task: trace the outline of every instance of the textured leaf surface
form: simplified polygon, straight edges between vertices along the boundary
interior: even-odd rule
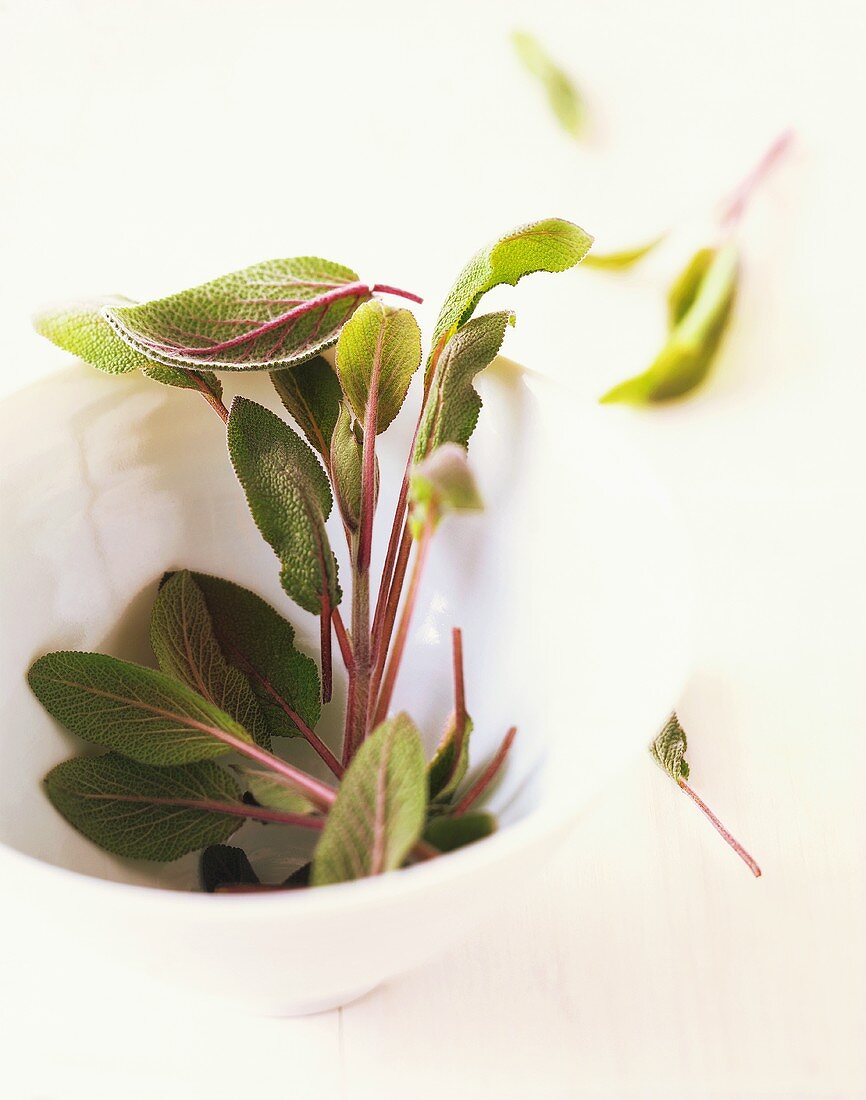
[[[363,434],[351,415],[347,406],[343,405],[331,439],[330,465],[334,490],[342,518],[350,531],[357,531],[360,520],[362,489]]]
[[[412,377],[421,360],[421,334],[414,316],[407,309],[392,309],[375,300],[361,305],[342,329],[336,348],[336,368],[343,390],[359,422],[364,423],[373,378],[378,377],[378,393],[376,429],[377,435],[387,429],[401,408]]]
[[[257,403],[239,397],[233,402],[228,423],[228,441],[231,458],[257,526],[280,560],[282,585],[288,595],[306,610],[319,615],[326,595],[333,608],[340,600],[336,563],[324,525],[332,504],[327,476],[309,446],[281,419]]]
[[[450,442],[466,447],[476,425],[482,402],[472,383],[476,375],[490,364],[499,352],[508,324],[514,324],[514,315],[507,310],[472,319],[456,332],[444,347],[434,370],[419,429],[413,461],[419,462],[442,444]]]
[[[661,731],[649,746],[651,754],[661,768],[678,783],[682,780],[687,780],[689,775],[689,767],[684,757],[687,747],[687,740],[686,735],[678,720],[677,715],[673,712]]]
[[[281,779],[277,773],[251,768],[237,768],[237,773],[242,783],[260,806],[286,813],[303,814],[312,813],[315,807],[293,787]]]
[[[243,817],[217,810],[221,805],[239,808],[239,790],[229,775],[213,762],[200,762],[178,767],[150,767],[111,752],[100,756],[79,756],[57,766],[44,779],[50,801],[73,826],[101,848],[124,857],[168,862],[207,845],[222,843],[243,824]]]
[[[347,881],[398,869],[423,831],[426,806],[426,772],[422,744],[417,728],[405,713],[383,722],[361,746],[344,776],[314,855],[312,881],[316,885]]]
[[[270,737],[259,703],[244,673],[227,661],[218,642],[204,594],[189,571],[184,570],[175,574],[161,587],[153,608],[150,633],[152,647],[163,672],[191,688],[233,718],[251,734],[256,742],[266,748],[270,748]]]
[[[214,372],[203,370],[199,371],[185,370],[168,366],[152,364],[146,368],[141,368],[146,376],[162,384],[177,388],[187,389],[200,392],[201,388],[196,381],[196,376],[203,382],[214,396],[221,399],[223,391],[223,386]]]
[[[358,304],[370,297],[370,290],[351,269],[321,258],[301,257],[263,262],[165,298],[133,306],[107,308],[104,314],[122,338],[141,354],[163,363],[210,367],[225,370],[269,369],[275,365],[302,362],[334,342],[343,324]]]
[[[285,368],[271,372],[273,384],[283,404],[313,447],[327,464],[329,460],[331,439],[337,421],[342,399],[342,390],[335,371],[323,356],[316,357],[290,368]]]
[[[607,270],[626,270],[637,264],[649,254],[660,244],[664,241],[666,234],[662,234],[657,237],[643,244],[633,248],[604,253],[598,253],[591,251],[584,259],[582,266]]]
[[[447,512],[460,511],[483,511],[483,503],[468,463],[465,450],[457,443],[446,443],[436,449],[420,463],[412,468],[409,485],[410,525],[413,537],[418,537],[429,520],[436,524]]]
[[[213,844],[205,849],[201,855],[199,871],[202,891],[213,893],[226,886],[249,885],[258,885],[260,881],[244,851],[238,847],[222,844]]]
[[[524,276],[540,271],[561,272],[575,266],[589,251],[593,238],[578,226],[560,219],[546,219],[516,229],[475,254],[459,275],[440,312],[434,331],[431,356],[427,368],[427,381],[441,350],[457,329],[470,318],[482,296],[497,285],[505,284],[514,285]]]
[[[670,299],[671,318],[676,317],[666,344],[651,366],[643,373],[615,387],[601,398],[602,403],[625,402],[635,404],[658,402],[684,395],[700,384],[708,373],[729,321],[735,300],[738,274],[738,255],[735,245],[727,245],[714,254],[702,277],[697,274],[706,261],[696,257],[676,285]]]
[[[64,350],[107,373],[118,374],[152,366],[152,360],[129,346],[114,331],[102,313],[105,307],[122,307],[135,304],[129,299],[116,296],[67,303],[37,313],[33,320],[35,330]]]
[[[193,578],[204,596],[217,640],[226,658],[247,675],[267,721],[272,736],[292,736],[300,731],[275,696],[280,699],[312,729],[318,724],[321,708],[319,677],[316,662],[295,648],[293,626],[269,604],[255,593],[232,582],[202,573],[192,573]]]
[[[226,713],[163,673],[101,654],[63,651],[42,656],[32,665],[27,678],[34,693],[51,716],[80,738],[117,751],[140,762],[162,766],[184,764],[222,755],[231,749],[224,739],[252,743],[251,735]]]
[[[551,109],[563,129],[574,138],[579,136],[585,124],[585,105],[577,88],[571,79],[554,61],[536,37],[526,32],[514,32],[512,39],[517,54],[527,70],[540,81]]]
[[[428,823],[424,833],[424,839],[442,852],[452,851],[489,836],[496,830],[496,819],[490,813],[469,813],[454,817],[443,816],[435,818]]]

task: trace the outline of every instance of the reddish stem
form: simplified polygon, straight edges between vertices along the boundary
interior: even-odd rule
[[[720,218],[722,225],[728,227],[735,225],[741,218],[753,193],[791,146],[794,136],[794,130],[788,129],[781,134],[765,153],[758,163],[741,182],[724,205]]]
[[[353,664],[353,657],[351,645],[339,608],[334,608],[332,615],[332,620],[346,670],[351,671]]]
[[[373,640],[374,664],[372,698],[377,698],[391,641],[402,591],[402,586],[412,546],[412,541],[407,525],[404,525],[394,567],[392,581],[385,596],[378,632],[374,618]],[[383,581],[380,591],[380,598],[386,586]],[[395,577],[399,579],[399,583],[393,583]]]
[[[331,639],[331,627],[332,611],[329,594],[326,590],[322,595],[320,619],[320,642],[322,685],[322,703],[328,703],[332,695],[332,662]]]
[[[488,788],[493,781],[501,767],[511,747],[517,732],[516,727],[511,727],[506,734],[498,750],[479,777],[463,797],[455,806],[452,812],[454,816],[462,815],[475,804]]]
[[[762,873],[760,867],[750,854],[738,842],[709,808],[684,780],[679,780],[679,785],[693,800],[725,841],[750,869],[755,877],[760,877]]]
[[[318,809],[326,811],[333,803],[336,797],[336,791],[332,788],[257,745],[246,742],[214,727],[209,727],[202,725],[201,728],[214,735],[236,751],[283,776],[293,787],[308,798]]]
[[[189,372],[195,383],[207,401],[220,417],[224,423],[228,422],[229,412],[220,398],[215,395],[207,384],[197,371],[191,371]]]
[[[455,627],[452,631],[452,655],[454,686],[455,710],[455,729],[452,773],[457,766],[461,756],[467,721],[462,640],[462,633],[460,629]]]
[[[375,284],[372,288],[372,293],[382,293],[401,297],[412,301],[419,304],[423,304],[423,298],[411,292],[385,284]]]

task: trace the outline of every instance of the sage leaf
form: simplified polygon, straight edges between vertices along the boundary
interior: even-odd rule
[[[590,249],[593,238],[578,226],[561,219],[546,219],[514,229],[491,245],[485,246],[472,257],[461,272],[444,303],[435,326],[425,377],[426,385],[440,354],[448,340],[472,315],[482,296],[500,284],[515,285],[524,276],[541,271],[554,273],[565,271],[580,262]]]
[[[426,773],[423,749],[419,732],[409,717],[402,713],[379,725],[361,746],[344,776],[314,854],[312,877],[313,886],[336,883],[384,873],[399,868],[422,833],[426,809]]]
[[[738,253],[735,245],[729,244],[713,252],[711,259],[698,254],[674,286],[669,303],[672,323],[667,342],[651,366],[643,373],[616,386],[601,398],[602,403],[623,402],[637,404],[660,402],[684,395],[700,384],[708,373],[729,321],[735,300],[738,276]]]
[[[584,102],[576,86],[568,76],[553,60],[535,36],[527,32],[517,31],[512,34],[512,42],[518,56],[528,72],[539,80],[545,92],[551,109],[563,130],[573,137],[579,137],[584,127],[586,112]]]
[[[411,379],[421,360],[421,333],[410,310],[389,308],[375,299],[361,305],[343,327],[336,347],[336,369],[344,393],[360,423],[364,424],[373,381],[377,381],[376,406],[376,434],[384,432],[402,407]]]
[[[312,813],[316,810],[312,803],[275,773],[251,768],[237,767],[236,772],[249,793],[258,805],[270,809],[292,814],[303,814]]]
[[[312,863],[308,862],[301,865],[292,872],[283,882],[283,886],[288,889],[295,889],[309,886],[312,868]]]
[[[648,255],[665,240],[667,234],[662,234],[643,244],[632,248],[605,253],[597,253],[591,250],[585,258],[582,266],[606,270],[626,270],[636,265]]]
[[[197,383],[196,378],[205,385],[211,394],[218,399],[222,399],[223,387],[216,374],[210,371],[201,371],[183,370],[169,366],[151,365],[142,368],[142,372],[148,377],[164,385],[201,392],[201,386]]]
[[[222,844],[212,844],[201,853],[199,870],[201,887],[204,892],[213,893],[226,886],[251,885],[257,885],[261,882],[244,851],[238,847]]]
[[[446,443],[435,450],[419,464],[413,467],[410,476],[408,499],[410,510],[409,516],[410,530],[415,539],[429,526],[436,527],[443,516],[449,512],[458,511],[479,511],[483,509],[483,504],[468,463],[465,450],[457,443]]]
[[[243,824],[244,816],[237,786],[229,775],[215,763],[205,761],[172,767],[151,767],[112,752],[98,756],[79,756],[54,767],[45,778],[46,791],[53,805],[78,831],[103,849],[123,857],[167,862],[208,845],[222,843]]]
[[[687,739],[685,731],[681,726],[676,714],[672,713],[664,727],[650,745],[650,751],[657,764],[678,784],[689,777],[689,766],[684,757],[687,749]]]
[[[251,591],[230,581],[196,572],[192,577],[204,596],[217,640],[227,660],[246,675],[257,697],[272,737],[297,735],[302,732],[296,723],[297,717],[310,728],[316,728],[321,710],[319,675],[315,661],[295,648],[293,626],[267,602]]]
[[[490,813],[478,812],[451,817],[445,816],[437,817],[428,822],[423,838],[441,852],[449,852],[475,842],[492,834],[496,829],[496,819]]]
[[[337,566],[324,526],[332,505],[331,492],[325,473],[309,446],[278,416],[254,402],[238,396],[232,404],[227,429],[230,457],[257,526],[280,560],[282,586],[289,596],[304,609],[321,615],[326,604],[331,609],[339,603],[341,595],[337,579]]]
[[[472,720],[467,716],[458,755],[456,718],[452,717],[444,734],[428,766],[428,795],[431,807],[435,804],[445,807],[451,802],[468,769],[469,757],[469,743],[473,727]]]
[[[64,350],[107,373],[118,374],[152,366],[151,359],[128,345],[115,333],[101,311],[107,307],[123,307],[136,304],[120,295],[72,302],[38,312],[32,320],[36,331]]]
[[[136,352],[160,363],[227,370],[269,369],[277,365],[303,362],[334,342],[351,312],[372,293],[351,269],[321,258],[300,257],[262,262],[169,297],[137,305],[107,307],[103,314],[119,335]]]
[[[363,433],[347,407],[343,404],[331,440],[330,465],[334,491],[343,521],[350,532],[357,531],[360,521],[362,490]]]
[[[272,371],[271,376],[274,387],[284,406],[327,466],[330,460],[330,447],[342,400],[342,390],[334,369],[323,356],[318,355],[293,367]]]
[[[418,463],[434,450],[445,443],[456,443],[466,448],[476,425],[482,402],[472,383],[475,376],[492,362],[501,348],[507,326],[514,324],[514,314],[508,311],[484,315],[470,320],[453,335],[445,346],[436,364],[419,426],[413,461]]]
[[[31,689],[50,715],[71,732],[89,742],[112,749],[141,763],[163,766],[184,764],[225,754],[238,743],[252,743],[252,736],[230,716],[164,673],[98,653],[63,651],[45,655],[33,663],[27,676]]]
[[[218,641],[204,595],[190,572],[183,570],[173,575],[160,589],[152,613],[150,633],[151,645],[163,672],[191,688],[204,698],[228,714],[251,734],[257,743],[270,750],[270,737],[260,705],[244,673],[226,660]]]

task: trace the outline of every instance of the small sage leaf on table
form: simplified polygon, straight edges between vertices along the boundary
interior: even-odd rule
[[[375,402],[374,429],[377,435],[386,430],[402,407],[411,379],[421,360],[421,334],[414,316],[406,309],[394,309],[374,300],[360,306],[343,327],[336,347],[336,369],[345,395],[358,421],[365,426],[369,402]]]
[[[371,296],[371,288],[359,281],[356,271],[321,258],[301,257],[263,262],[165,298],[133,306],[109,306],[104,314],[123,340],[143,356],[162,363],[229,370],[269,369],[280,364],[301,363],[335,341],[343,324],[357,306]]]
[[[410,530],[414,538],[418,538],[427,527],[435,528],[442,516],[453,511],[483,511],[483,502],[468,464],[465,450],[457,443],[447,443],[439,447],[420,463],[412,468],[409,487]]]
[[[243,785],[259,806],[289,814],[306,814],[314,812],[315,806],[294,787],[285,782],[278,774],[253,768],[237,767],[235,771]]]
[[[553,273],[565,271],[579,263],[590,249],[593,238],[578,226],[565,220],[553,218],[525,225],[507,234],[494,243],[479,250],[464,267],[447,297],[435,325],[425,378],[427,384],[443,347],[458,329],[469,320],[483,295],[498,285],[515,285],[524,276],[543,271]]]
[[[496,818],[489,813],[479,812],[450,817],[446,816],[436,817],[429,821],[424,833],[424,839],[441,852],[452,851],[491,835],[496,829]]]
[[[151,767],[112,752],[99,756],[78,756],[51,769],[44,781],[50,801],[71,824],[93,842],[111,853],[129,858],[169,862],[206,845],[223,843],[243,824],[244,816],[237,785],[223,769],[211,762],[203,761],[175,767]]]
[[[223,755],[239,744],[252,744],[252,736],[225,712],[164,673],[101,654],[63,651],[42,656],[31,667],[27,678],[34,693],[51,716],[77,736],[96,745],[107,747],[142,763],[163,766],[183,764]]]
[[[450,442],[466,447],[477,423],[482,401],[472,383],[475,376],[493,361],[501,348],[507,326],[514,323],[514,313],[504,311],[474,318],[461,327],[446,344],[435,367],[419,427],[414,456],[416,463],[440,446]]]
[[[625,402],[635,404],[655,403],[684,395],[700,384],[708,373],[730,319],[736,294],[739,264],[737,247],[732,242],[716,250],[703,250],[696,255],[674,285],[669,298],[670,328],[667,342],[651,366],[643,373],[616,386],[601,398],[602,403]]]
[[[328,540],[325,523],[332,506],[331,490],[325,473],[309,446],[278,416],[253,401],[238,396],[232,404],[228,425],[229,453],[257,526],[280,560],[282,585],[289,596],[305,610],[319,615],[325,602],[332,608],[340,602],[336,562]]]
[[[361,516],[362,481],[363,433],[358,422],[354,420],[347,405],[343,404],[331,438],[330,465],[333,487],[342,519],[349,531],[354,533],[358,528]]]
[[[573,137],[579,137],[585,125],[586,111],[584,102],[574,82],[554,61],[535,36],[527,32],[517,31],[512,34],[512,42],[516,52],[527,71],[539,80],[546,94],[550,108],[564,131]]]
[[[424,754],[419,732],[409,717],[402,713],[379,725],[361,746],[344,776],[321,837],[314,853],[312,883],[318,885],[347,881],[398,869],[422,834],[424,826],[427,784]]]
[[[160,589],[152,613],[150,634],[152,647],[163,672],[191,688],[204,698],[227,713],[252,734],[255,742],[270,749],[270,738],[262,710],[247,678],[241,670],[228,662],[221,649],[204,595],[190,572],[183,570],[173,575]]]
[[[272,382],[285,408],[327,466],[329,462],[331,443],[343,397],[340,383],[334,370],[324,356],[318,355],[291,368],[283,368],[271,372]]]
[[[227,580],[200,573],[193,573],[192,577],[204,596],[217,640],[227,660],[247,676],[264,714],[272,736],[293,736],[302,732],[297,725],[298,720],[313,729],[318,722],[321,710],[319,677],[315,661],[295,649],[295,632],[291,624],[268,603],[250,590]]]
[[[240,848],[223,844],[212,844],[201,853],[199,872],[202,891],[213,893],[226,886],[257,886],[260,881],[245,852]]]
[[[666,238],[667,234],[661,234],[651,240],[633,248],[623,249],[606,253],[599,253],[592,251],[585,257],[582,266],[592,268],[615,271],[620,270],[626,270],[636,265],[659,246]]]

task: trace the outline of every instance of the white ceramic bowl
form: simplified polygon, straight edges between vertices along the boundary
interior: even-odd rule
[[[39,783],[45,771],[81,747],[43,712],[24,682],[25,669],[36,655],[57,648],[95,649],[150,663],[146,623],[157,580],[165,569],[185,566],[222,575],[260,591],[296,623],[301,643],[315,653],[316,621],[287,602],[278,585],[276,560],[255,530],[227,459],[222,425],[202,401],[137,376],[112,378],[78,365],[6,399],[0,406],[2,453],[2,723],[0,727],[0,875],[7,913],[21,931],[0,950],[33,950],[35,975],[104,984],[110,994],[137,971],[198,993],[224,997],[262,1013],[302,1013],[342,1004],[434,954],[525,890],[526,882],[605,782],[645,747],[675,701],[686,661],[682,541],[670,510],[604,410],[577,407],[565,391],[503,363],[481,380],[485,405],[470,453],[488,508],[483,516],[447,520],[435,543],[394,704],[412,711],[432,748],[450,705],[449,633],[452,622],[464,628],[469,708],[474,718],[473,763],[486,757],[513,721],[520,730],[508,771],[491,801],[503,824],[494,837],[441,859],[372,880],[281,895],[213,896],[196,893],[194,857],[166,866],[123,861],[103,853],[72,830],[50,806]],[[384,492],[376,529],[380,555],[414,414],[408,408],[380,447]],[[240,842],[265,863],[274,856],[275,828],[246,825]],[[266,376],[247,376],[228,385],[278,409]],[[340,684],[323,729],[332,738],[340,727]]]

